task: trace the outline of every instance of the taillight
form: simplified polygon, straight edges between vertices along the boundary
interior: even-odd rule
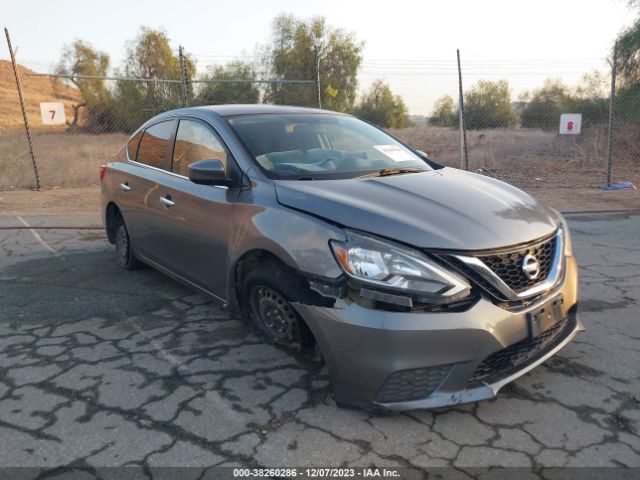
[[[104,178],[107,166],[105,165],[101,165],[99,168],[99,175],[100,183],[102,183]]]

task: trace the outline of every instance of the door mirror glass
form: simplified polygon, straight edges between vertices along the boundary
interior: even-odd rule
[[[212,159],[210,160],[202,160],[191,163],[188,167],[188,178],[194,183],[206,185],[227,185],[228,181],[226,175],[225,167],[222,161],[218,159]]]

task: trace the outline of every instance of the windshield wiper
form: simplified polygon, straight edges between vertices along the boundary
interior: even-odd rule
[[[415,167],[407,167],[405,168],[387,168],[374,172],[360,176],[354,178],[360,179],[364,179],[369,178],[390,176],[395,175],[411,173],[419,173],[427,170]]]

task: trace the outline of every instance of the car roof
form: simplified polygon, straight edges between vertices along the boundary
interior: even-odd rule
[[[133,135],[134,135],[140,130],[145,129],[156,122],[182,115],[190,115],[202,117],[209,117],[212,122],[217,118],[244,115],[275,114],[324,114],[348,116],[344,113],[314,108],[279,105],[257,104],[228,104],[226,105],[219,105],[188,107],[170,110],[160,113],[149,119],[139,127]]]
[[[228,105],[216,105],[191,107],[173,110],[165,113],[178,114],[200,113],[209,112],[222,117],[241,115],[270,114],[298,114],[302,113],[311,114],[338,114],[338,112],[313,108],[279,105],[255,104],[230,104]]]
[[[220,116],[251,115],[256,114],[276,114],[299,113],[307,113],[312,114],[323,113],[332,114],[336,112],[315,108],[281,105],[257,104],[232,104],[228,105],[218,105],[195,107],[199,109],[211,111]]]

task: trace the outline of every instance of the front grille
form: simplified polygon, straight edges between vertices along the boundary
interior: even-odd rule
[[[551,269],[555,251],[556,237],[554,237],[541,243],[515,251],[500,254],[482,255],[478,256],[507,286],[517,293],[522,292],[544,281],[548,276]],[[540,265],[540,274],[534,279],[529,279],[522,270],[523,259],[528,253],[536,257]]]
[[[451,365],[440,366],[398,371],[393,373],[386,381],[377,394],[376,401],[382,403],[398,402],[416,400],[424,398],[434,391],[443,382],[451,367]]]
[[[478,367],[472,376],[467,382],[467,388],[471,388],[485,383],[489,384],[507,377],[537,360],[561,342],[575,326],[575,317],[569,317],[535,337],[525,339],[506,348],[489,355]]]
[[[497,298],[501,299],[505,296],[498,290],[481,274],[470,268],[467,264],[453,256],[450,256],[445,259],[448,262],[458,270],[466,277],[483,289],[492,295]]]

